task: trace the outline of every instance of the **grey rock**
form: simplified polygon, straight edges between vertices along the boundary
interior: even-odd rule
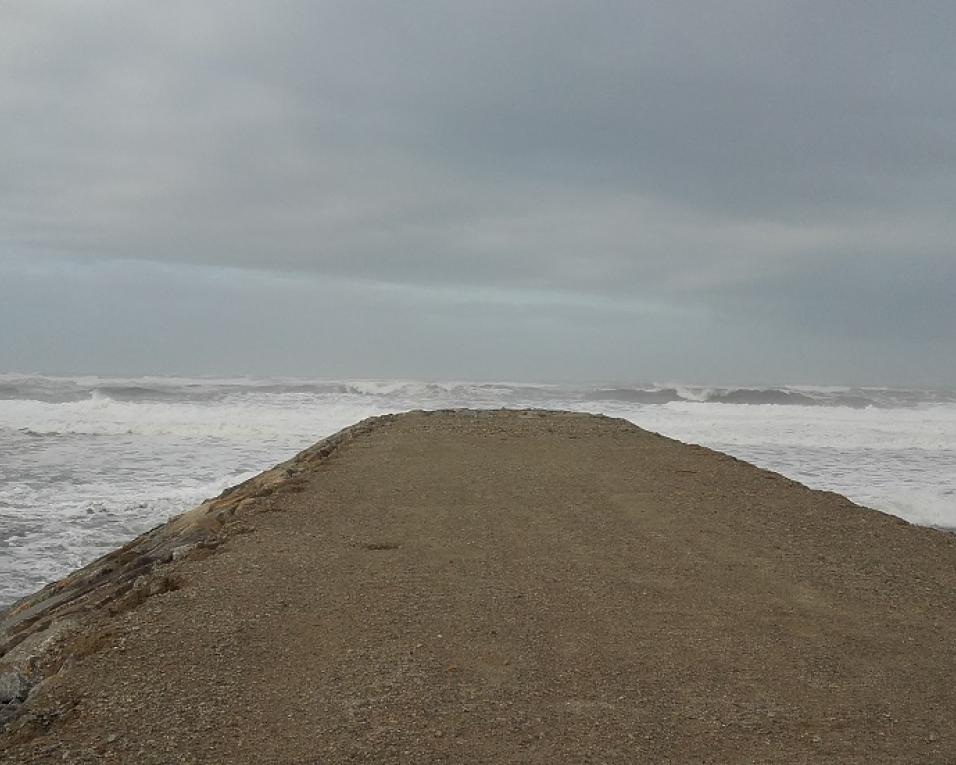
[[[190,544],[186,544],[177,546],[172,549],[171,558],[173,561],[177,561],[185,557],[198,547],[198,543],[194,543]]]
[[[18,671],[0,672],[0,704],[7,704],[19,702],[25,700],[30,688],[30,685],[26,677]]]

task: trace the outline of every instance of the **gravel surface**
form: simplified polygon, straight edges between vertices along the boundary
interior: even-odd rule
[[[242,501],[222,545],[185,552],[168,565],[170,585],[114,609],[85,614],[83,638],[58,659],[57,670],[31,691],[20,714],[0,736],[0,762],[7,763],[710,762],[956,762],[956,536],[906,523],[701,447],[684,445],[616,420],[585,415],[518,412],[443,412],[387,417],[267,494]]]

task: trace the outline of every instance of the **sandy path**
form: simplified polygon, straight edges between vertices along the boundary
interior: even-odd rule
[[[65,667],[31,695],[28,710],[0,735],[0,762],[232,763],[439,762],[956,762],[956,536],[915,527],[708,450],[679,444],[615,420],[578,415],[415,413],[384,420],[268,495],[245,501],[231,522],[226,543],[169,564],[178,587],[116,614],[87,613],[82,651],[73,644]]]

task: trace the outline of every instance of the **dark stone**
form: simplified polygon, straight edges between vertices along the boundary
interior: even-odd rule
[[[23,708],[21,704],[16,702],[5,704],[0,705],[0,730],[2,730],[3,726],[12,721],[19,715]]]

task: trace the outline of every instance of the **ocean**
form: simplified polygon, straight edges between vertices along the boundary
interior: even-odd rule
[[[0,608],[90,561],[144,531],[291,456],[325,436],[366,417],[412,409],[527,407],[580,410],[625,418],[640,426],[686,442],[703,444],[789,476],[813,488],[836,491],[858,502],[914,523],[956,529],[956,390],[787,386],[714,387],[661,384],[601,384],[581,385],[371,380],[235,379],[55,377],[0,374]]]

